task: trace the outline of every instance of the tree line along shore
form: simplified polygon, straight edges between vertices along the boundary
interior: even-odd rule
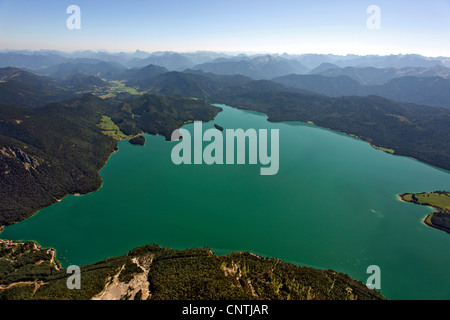
[[[422,221],[427,225],[434,228],[450,233],[450,192],[442,191],[437,191],[433,192],[413,193],[406,193],[399,195],[399,199],[403,201],[426,206],[433,207],[436,211],[426,216],[427,217]]]

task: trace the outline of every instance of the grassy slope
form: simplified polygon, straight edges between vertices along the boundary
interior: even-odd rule
[[[428,192],[414,194],[406,193],[399,196],[404,201],[427,206],[430,206],[436,209],[436,212],[429,215],[424,219],[424,223],[430,226],[450,233],[450,192],[445,192],[438,191],[434,192]]]
[[[450,210],[450,193],[441,193],[433,192],[431,193],[426,193],[416,194],[416,198],[417,198],[419,203],[427,205],[431,205],[431,206],[445,210]]]
[[[126,86],[125,81],[112,80],[110,81],[109,82],[110,86],[106,88],[99,88],[99,89],[95,94],[104,99],[116,97],[119,94],[123,93],[127,93],[133,95],[139,95],[143,93],[138,91],[135,88]]]
[[[110,136],[116,140],[119,140],[132,138],[132,136],[128,136],[123,133],[120,129],[112,120],[109,116],[102,115],[102,119],[98,125],[101,130],[102,128],[102,133],[106,134],[106,135]]]

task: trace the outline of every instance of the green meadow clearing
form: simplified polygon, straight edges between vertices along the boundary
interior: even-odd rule
[[[110,136],[117,140],[128,139],[132,138],[134,136],[128,136],[122,132],[119,128],[112,120],[109,116],[107,116],[103,115],[101,120],[98,126],[102,129],[102,133],[106,135]]]

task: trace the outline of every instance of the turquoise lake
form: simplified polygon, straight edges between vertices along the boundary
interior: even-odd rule
[[[213,122],[203,123],[203,129],[212,128],[215,122],[226,129],[280,129],[280,166],[278,174],[273,176],[260,176],[261,165],[173,165],[170,152],[177,142],[166,142],[163,136],[146,136],[146,147],[130,145],[126,140],[119,143],[119,151],[113,154],[101,172],[103,186],[96,192],[81,196],[68,196],[58,203],[42,210],[30,219],[6,228],[1,237],[6,239],[34,240],[44,247],[54,247],[63,266],[89,264],[111,256],[122,255],[137,246],[153,243],[179,249],[207,246],[219,255],[235,251],[248,251],[265,256],[276,257],[291,263],[342,272],[365,283],[369,275],[365,273],[369,265],[378,265],[381,269],[381,293],[391,299],[450,299],[450,234],[423,225],[422,220],[432,209],[399,201],[396,195],[407,192],[420,192],[450,189],[450,173],[406,157],[391,155],[375,149],[363,141],[312,125],[294,122],[270,123],[264,114],[239,110],[220,105],[224,109]],[[187,124],[183,128],[193,131],[193,124]]]

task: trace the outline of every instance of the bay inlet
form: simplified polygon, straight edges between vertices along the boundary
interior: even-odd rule
[[[89,264],[113,256],[122,255],[137,246],[153,243],[179,249],[198,247],[208,247],[218,254],[244,250],[298,264],[339,271],[364,282],[369,276],[366,272],[368,265],[378,265],[381,271],[381,293],[391,299],[450,299],[450,236],[444,232],[425,226],[421,221],[432,209],[399,201],[396,195],[408,192],[420,192],[450,189],[450,173],[411,159],[393,155],[375,149],[363,141],[309,124],[294,122],[270,123],[264,114],[240,110],[227,106],[219,105],[224,109],[213,122],[203,123],[203,131],[214,127],[214,122],[226,129],[279,129],[279,170],[276,175],[266,176],[259,174],[260,165],[175,165],[171,160],[171,152],[176,142],[165,142],[164,137],[145,135],[147,143],[143,146],[132,145],[127,141],[119,142],[119,152],[113,154],[101,173],[104,184],[97,192],[81,196],[69,196],[22,222],[5,228],[1,238],[19,240],[35,240],[42,246],[55,248],[59,259],[64,266]],[[194,123],[188,123],[183,128],[193,133]]]

